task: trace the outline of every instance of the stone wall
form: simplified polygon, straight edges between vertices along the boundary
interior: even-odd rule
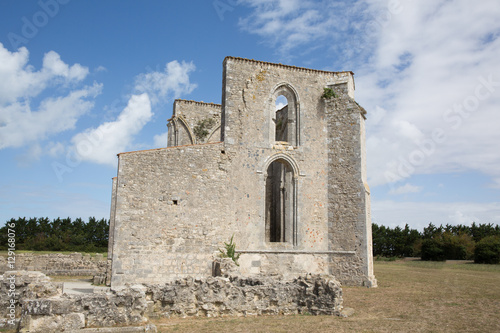
[[[10,319],[7,305],[9,304],[8,292],[10,283],[14,275],[16,289],[15,320],[21,332],[59,332],[80,329],[86,327],[106,327],[120,325],[145,325],[149,318],[203,316],[212,317],[227,316],[311,314],[315,315],[342,315],[342,290],[339,283],[332,276],[310,275],[303,276],[287,281],[270,277],[256,276],[249,278],[228,275],[227,261],[222,260],[221,271],[224,276],[197,278],[188,277],[164,284],[127,286],[118,290],[98,294],[78,295],[61,294],[60,286],[52,282],[40,272],[6,272],[0,283],[0,302],[2,309],[0,313],[2,326],[11,327],[6,323]]]
[[[86,276],[101,275],[106,273],[107,261],[104,259],[102,254],[97,254],[92,257],[88,254],[84,255],[80,253],[65,254],[55,253],[41,255],[34,253],[16,253],[15,270],[38,271],[48,275],[63,275]],[[4,273],[7,266],[6,257],[0,255],[0,274]]]
[[[366,111],[355,102],[349,95],[348,87],[344,84],[330,85],[336,97],[325,101],[325,114],[327,119],[328,137],[328,157],[329,161],[328,178],[328,216],[329,224],[328,229],[329,249],[338,253],[331,258],[330,265],[330,272],[334,275],[344,284],[364,285],[370,287],[377,286],[373,271],[370,207],[369,189],[367,184],[364,124]]]
[[[210,144],[169,148],[120,154],[119,165],[119,174],[117,186],[112,276],[112,286],[117,287],[129,283],[160,283],[188,276],[206,276],[211,274],[211,264],[213,256],[235,230],[234,222],[229,221],[228,192],[229,181],[226,169],[230,157],[225,154],[220,143]]]

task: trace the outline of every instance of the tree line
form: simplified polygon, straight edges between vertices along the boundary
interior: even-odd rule
[[[478,224],[474,222],[471,226],[463,225],[444,225],[436,226],[431,223],[420,232],[410,228],[407,223],[404,228],[398,226],[393,228],[372,224],[373,250],[374,257],[419,257],[423,260],[443,261],[448,260],[473,260],[477,263],[487,263],[498,264],[500,260],[500,226],[491,224]]]
[[[398,227],[392,228],[372,223],[373,253],[374,257],[419,257],[423,260],[473,260],[479,263],[500,263],[500,226],[491,224],[477,224],[473,222],[471,226],[461,225],[444,225],[436,226],[431,223],[420,232],[410,228],[407,223],[404,228]],[[109,225],[109,220],[103,219],[98,220],[94,217],[90,217],[87,222],[79,218],[72,221],[69,217],[64,219],[58,218],[51,220],[47,218],[23,218],[7,220],[4,227],[0,228],[0,250],[6,250],[8,246],[9,230],[9,225],[14,225],[16,250],[55,251],[106,252],[108,247]]]
[[[109,225],[109,221],[105,219],[98,220],[94,217],[89,217],[88,221],[83,221],[80,217],[73,221],[69,218],[58,218],[51,220],[48,218],[24,218],[12,219],[6,222],[4,227],[0,228],[0,250],[7,250],[9,229],[14,230],[15,238],[15,250],[54,251],[102,252],[107,252],[108,247]],[[8,228],[13,225],[15,228]]]

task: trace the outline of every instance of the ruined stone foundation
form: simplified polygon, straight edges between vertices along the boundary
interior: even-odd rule
[[[54,283],[42,273],[21,271],[5,272],[0,284],[0,327],[17,327],[20,332],[65,332],[92,327],[102,327],[136,325],[147,325],[150,318],[204,316],[210,317],[227,316],[311,314],[315,315],[341,315],[342,307],[342,290],[339,282],[329,275],[305,275],[288,281],[274,277],[264,276],[244,277],[236,275],[228,275],[227,260],[222,259],[222,276],[198,278],[186,277],[165,284],[143,285],[128,285],[118,290],[84,295],[70,295],[63,293],[62,283]],[[15,276],[17,293],[14,311],[15,325],[9,325],[10,317],[8,307],[10,300],[8,293],[11,276]]]

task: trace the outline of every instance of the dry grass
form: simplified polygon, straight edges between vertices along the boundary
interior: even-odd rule
[[[160,332],[302,332],[435,332],[500,332],[500,266],[490,266],[451,262],[445,263],[432,263],[416,261],[397,261],[395,262],[376,262],[375,269],[379,287],[372,289],[349,287],[344,287],[344,306],[354,308],[356,313],[348,318],[342,318],[326,316],[283,316],[271,317],[162,319],[154,321]]]

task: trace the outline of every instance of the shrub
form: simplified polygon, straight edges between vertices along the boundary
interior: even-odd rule
[[[443,244],[437,239],[426,239],[422,242],[421,255],[421,259],[424,260],[429,261],[427,260],[436,261],[445,261],[446,259],[445,252],[443,248]]]
[[[500,263],[500,236],[489,236],[484,238],[476,244],[475,250],[474,263],[496,264]]]
[[[327,99],[331,99],[336,97],[335,93],[332,88],[324,88],[324,91],[322,95],[322,98]]]
[[[441,233],[436,233],[429,238],[424,239],[422,243],[421,254],[422,260],[443,261],[446,260],[459,260],[472,259],[474,248],[474,242],[471,236],[461,233],[457,235],[447,231]]]
[[[201,141],[204,140],[209,133],[209,131],[215,124],[215,120],[211,118],[207,118],[207,119],[200,120],[193,129],[193,131],[197,139]]]

